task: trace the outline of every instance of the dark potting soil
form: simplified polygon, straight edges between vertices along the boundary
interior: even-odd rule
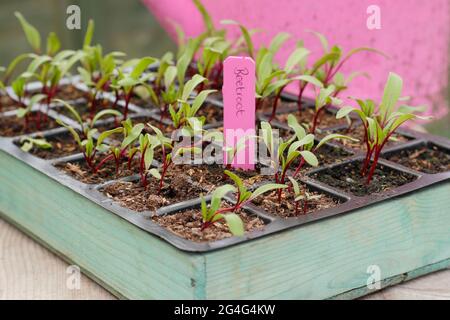
[[[202,165],[175,165],[170,168],[176,174],[184,174],[190,177],[194,183],[195,183],[206,190],[212,191],[217,187],[226,184],[234,184],[232,180],[226,176],[224,178],[224,168],[220,165],[215,164],[209,165],[204,164]],[[239,169],[232,169],[231,171],[239,176],[243,181],[245,186],[249,188],[258,183],[274,180],[272,175],[261,175],[259,165],[257,165],[255,171],[247,171]]]
[[[357,150],[366,150],[366,146],[364,140],[365,131],[363,126],[351,127],[350,130],[346,129],[337,130],[332,132],[346,135],[359,140],[360,141],[342,140],[337,140],[336,143],[339,143],[349,148]],[[398,133],[394,133],[389,141],[385,145],[385,147],[389,147],[395,145],[407,142],[411,139]],[[327,135],[331,132],[326,132]]]
[[[371,181],[370,184],[367,184],[367,177],[362,177],[360,173],[362,165],[362,161],[356,161],[324,170],[313,174],[312,177],[317,180],[323,183],[338,189],[340,189],[358,196],[366,196],[374,193],[378,193],[386,191],[414,181],[417,177],[408,173],[403,172],[378,164]]]
[[[44,138],[46,141],[52,145],[52,149],[42,149],[34,147],[28,152],[37,157],[44,159],[55,159],[74,154],[79,152],[78,146],[73,138],[71,134],[67,133],[56,135],[52,135]],[[22,144],[18,141],[14,143],[21,148]]]
[[[302,109],[302,111],[299,115],[298,111],[287,113],[281,113],[276,115],[275,118],[278,121],[282,123],[287,124],[289,114],[293,114],[297,119],[299,123],[305,125],[312,126],[312,122],[314,117],[314,108],[309,108]],[[335,114],[326,110],[321,112],[317,126],[317,128],[326,128],[346,124],[346,119],[336,119]]]
[[[119,168],[119,172],[116,175],[116,168],[114,158],[107,162],[95,173],[92,172],[91,168],[87,165],[85,160],[76,161],[61,163],[56,164],[56,167],[77,180],[87,184],[98,184],[120,178],[133,175],[138,173],[139,169],[139,163],[136,158],[132,161],[131,168],[132,169],[128,169],[127,161],[122,161],[122,162]],[[100,160],[97,161],[97,165]]]
[[[307,200],[299,200],[296,204],[294,194],[286,189],[281,192],[281,202],[278,201],[278,192],[274,191],[258,198],[253,201],[253,203],[263,209],[270,214],[285,218],[301,216],[307,214],[311,214],[320,210],[334,207],[340,204],[340,200],[316,191],[312,191],[307,188],[306,190],[307,194]],[[305,195],[305,185],[300,183],[300,189],[302,190],[302,194]]]
[[[161,216],[153,216],[152,220],[180,237],[196,242],[215,241],[231,237],[232,235],[223,219],[217,221],[213,224],[201,231],[202,219],[201,210],[198,208],[181,211],[173,214],[169,214]],[[262,229],[264,226],[264,221],[257,216],[249,214],[244,210],[239,210],[238,213],[244,224],[244,228],[246,232],[250,232]]]
[[[434,145],[428,147],[424,146],[418,148],[406,149],[396,152],[386,158],[387,159],[405,166],[417,171],[432,174],[450,171],[450,153],[447,151]]]
[[[88,99],[89,94],[87,92],[77,89],[74,85],[70,84],[66,85],[64,85],[59,88],[56,94],[56,97],[65,101],[76,100],[82,98]]]
[[[65,85],[61,85],[57,90],[55,97],[56,98],[66,101],[71,101],[83,98],[88,99],[89,95],[88,93],[82,90],[80,90],[73,85],[71,84],[67,84]],[[28,91],[27,96],[42,92],[41,91],[41,90],[33,90],[29,92]]]
[[[213,125],[223,121],[223,108],[210,104],[206,104],[201,107],[197,113],[197,116],[204,116],[206,119],[205,124],[209,124]]]
[[[131,102],[132,104],[142,108],[144,109],[153,110],[158,108],[150,101],[150,97],[149,99],[143,99],[137,95],[133,95],[130,100],[130,104]]]
[[[163,187],[160,194],[158,194],[159,185],[159,181],[149,176],[149,183],[146,188],[142,186],[140,180],[131,182],[121,181],[115,182],[104,187],[101,190],[105,195],[121,205],[132,210],[140,212],[145,211],[154,211],[162,207],[190,199],[198,198],[202,192],[205,193],[201,188],[189,182],[185,176],[168,171],[166,175]]]
[[[266,98],[259,102],[258,101],[256,102],[257,106],[257,111],[259,111],[268,114],[266,113],[271,113],[273,108],[273,102],[274,98],[272,97],[268,97],[270,98]],[[297,107],[297,102],[280,99],[277,106],[277,111],[279,111],[286,108],[292,109]]]
[[[45,114],[39,111],[34,111],[29,114],[29,122],[27,127],[25,118],[19,118],[15,116],[0,117],[0,136],[7,137],[12,137],[27,134],[49,130],[58,127],[58,124],[53,119],[49,117]],[[41,119],[40,123],[40,127],[37,126],[37,120],[39,117]]]

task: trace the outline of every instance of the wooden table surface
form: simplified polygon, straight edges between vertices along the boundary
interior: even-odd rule
[[[0,299],[116,299],[110,293],[84,275],[81,276],[80,289],[69,289],[66,283],[70,276],[67,272],[68,264],[57,256],[6,222],[0,219]],[[381,291],[365,297],[363,299],[450,299],[450,270],[445,270],[416,279]]]

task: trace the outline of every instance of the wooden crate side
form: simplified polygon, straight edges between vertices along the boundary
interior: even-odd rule
[[[366,286],[370,274],[368,270],[369,266],[378,267],[386,285],[447,267],[450,256],[450,182],[444,182],[408,195],[365,208],[354,212],[283,232],[220,251],[207,254],[206,275],[206,295],[207,299],[226,298],[263,299],[320,299],[331,298],[341,295],[354,298],[373,291]]]
[[[151,235],[94,203],[4,152],[0,150],[0,210],[5,217],[34,238],[38,239],[67,260],[79,265],[83,271],[115,294],[121,297],[137,299],[185,299],[202,298],[204,294],[204,260],[201,255],[184,253],[156,237]]]

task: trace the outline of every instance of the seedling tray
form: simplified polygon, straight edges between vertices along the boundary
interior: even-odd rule
[[[193,242],[180,237],[151,221],[152,212],[136,212],[122,207],[100,191],[106,184],[89,185],[79,182],[54,166],[58,163],[81,158],[79,154],[45,161],[22,151],[17,145],[18,137],[0,138],[1,215],[69,261],[77,264],[89,275],[120,297],[131,298],[177,298],[194,299],[217,298],[353,298],[372,291],[366,286],[368,265],[378,265],[381,270],[381,282],[383,286],[400,282],[450,265],[450,221],[449,208],[450,172],[431,174],[416,171],[385,159],[401,150],[425,146],[436,146],[448,153],[450,149],[450,140],[408,130],[401,130],[401,134],[410,140],[385,148],[380,165],[410,176],[414,181],[381,193],[359,196],[319,182],[315,177],[325,171],[363,159],[363,154],[345,146],[329,144],[353,154],[342,162],[310,170],[299,179],[310,189],[326,194],[340,201],[338,206],[298,217],[284,219],[250,204],[243,209],[260,217],[266,224],[262,230],[248,233],[243,237],[233,237],[211,242]],[[159,209],[156,214],[171,214],[181,210],[199,206],[200,199],[189,200]],[[132,117],[144,116],[159,119],[158,112],[131,105]],[[51,118],[58,117],[75,126],[72,120],[58,114],[56,105],[48,113]],[[60,128],[41,133],[45,136],[65,132]],[[76,79],[71,79],[79,89],[86,90]],[[334,131],[343,127],[335,126],[321,130]],[[209,102],[221,108],[219,100]],[[280,122],[275,127],[287,130]],[[131,181],[135,176],[121,178]]]

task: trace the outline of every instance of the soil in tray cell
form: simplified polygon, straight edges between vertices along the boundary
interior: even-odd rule
[[[405,166],[417,171],[429,174],[433,174],[450,171],[450,152],[434,145],[422,146],[417,148],[405,149],[394,153],[386,157],[389,160]]]
[[[96,173],[89,167],[84,159],[76,161],[65,162],[56,164],[56,167],[77,180],[87,184],[98,184],[120,178],[139,173],[139,163],[137,157],[132,161],[130,169],[128,168],[128,164],[126,160],[121,161],[118,172],[116,174],[116,167],[114,159],[107,161]],[[101,161],[99,156],[97,164]]]
[[[28,125],[26,125],[25,118],[19,118],[14,115],[5,117],[0,117],[0,136],[7,137],[12,137],[27,134],[49,130],[55,128],[59,126],[53,119],[49,117],[45,114],[39,111],[34,111],[29,114],[29,118]],[[40,119],[40,126],[38,127],[36,119]]]
[[[64,85],[59,88],[56,94],[56,97],[65,101],[77,100],[78,99],[83,98],[88,99],[89,94],[87,92],[80,90],[73,85],[69,84],[68,85]]]
[[[149,176],[149,184],[145,187],[142,186],[139,180],[130,182],[124,181],[118,181],[105,186],[101,190],[104,194],[122,206],[138,212],[147,211],[154,211],[162,207],[191,199],[198,198],[201,193],[206,194],[200,187],[193,184],[184,176],[169,170],[166,175],[164,183],[160,193],[159,190],[159,181]]]
[[[90,95],[86,92],[75,87],[74,85],[70,84],[64,84],[66,85],[61,85],[57,90],[56,94],[54,98],[61,99],[65,101],[71,101],[83,98],[87,100],[89,96]],[[26,95],[30,96],[34,94],[41,93],[40,89],[36,90],[31,91]]]
[[[196,242],[215,241],[231,237],[232,235],[223,219],[216,222],[203,230],[201,230],[202,222],[202,217],[200,208],[193,208],[184,210],[174,213],[168,214],[161,216],[153,216],[152,220],[180,237]],[[263,220],[256,215],[248,213],[244,210],[240,210],[236,212],[241,218],[244,224],[244,228],[246,232],[250,232],[262,229],[265,225]],[[226,203],[223,207],[230,207]]]
[[[190,177],[192,181],[207,190],[212,190],[219,186],[226,184],[233,184],[233,181],[228,176],[224,175],[224,166],[215,164],[209,165],[204,164],[202,165],[175,165],[171,168],[175,173],[184,174]],[[238,175],[243,181],[245,186],[249,188],[258,183],[272,181],[274,176],[270,175],[261,175],[259,165],[256,165],[256,170],[250,171],[246,171],[239,169],[231,169],[229,170]]]
[[[48,136],[43,138],[52,145],[52,149],[42,149],[37,147],[33,147],[29,152],[31,154],[37,157],[44,159],[54,159],[63,157],[71,155],[80,152],[78,146],[75,141],[73,137],[70,133],[63,133],[61,134]],[[15,144],[20,147],[24,144],[19,141],[16,141]],[[40,137],[36,137],[37,139],[42,138]]]
[[[283,218],[296,217],[308,214],[312,214],[318,211],[334,207],[340,204],[340,200],[318,191],[312,191],[303,184],[299,183],[302,194],[304,196],[306,190],[306,200],[304,199],[294,202],[295,197],[292,191],[286,189],[281,192],[281,201],[279,201],[278,195],[278,191],[274,191],[258,198],[253,201],[254,204],[269,213]]]
[[[223,121],[223,108],[209,104],[205,104],[207,105],[202,106],[196,115],[199,116],[203,116],[206,118],[205,125],[213,125]]]
[[[371,182],[367,185],[367,177],[362,177],[360,173],[362,165],[362,161],[355,161],[348,163],[320,171],[311,175],[311,177],[321,182],[330,186],[358,196],[367,196],[376,193],[380,193],[403,185],[414,181],[417,177],[411,174],[390,168],[378,163]]]

